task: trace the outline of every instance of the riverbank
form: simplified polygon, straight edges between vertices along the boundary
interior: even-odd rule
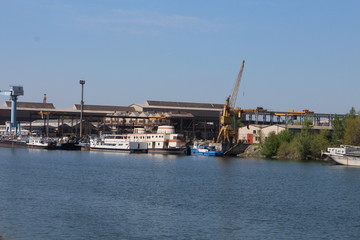
[[[264,157],[261,153],[262,148],[260,147],[262,146],[258,145],[252,144],[247,147],[244,152],[237,155],[237,156],[247,158],[264,158]]]
[[[251,144],[253,145],[249,145],[246,150],[242,153],[237,155],[238,157],[249,158],[267,158],[266,156],[261,153],[263,149],[261,145],[255,144]],[[277,159],[296,160],[301,160],[300,158],[290,154],[285,156],[276,155],[271,157],[271,159]],[[316,158],[312,158],[307,160],[314,161],[329,162],[333,161],[330,158],[326,157],[320,157]]]

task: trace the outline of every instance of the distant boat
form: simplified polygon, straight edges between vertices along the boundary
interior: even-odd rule
[[[56,145],[57,149],[62,150],[81,150],[81,145],[80,145],[78,140],[74,138],[65,137],[63,138],[58,140]]]
[[[360,146],[352,146],[342,145],[338,148],[328,148],[327,151],[322,153],[323,155],[327,155],[337,163],[342,165],[355,166],[360,166]]]
[[[188,149],[185,145],[185,143],[183,135],[175,133],[174,127],[165,125],[163,126],[159,126],[156,133],[147,133],[144,128],[135,128],[134,133],[128,134],[113,134],[105,135],[100,138],[90,139],[90,149],[93,150],[128,151],[126,152],[146,152],[150,153],[173,154],[179,154],[184,155],[188,154]]]
[[[50,138],[36,137],[30,137],[26,143],[27,146],[31,148],[48,149],[56,149],[56,144],[57,144],[55,140]]]
[[[195,142],[192,148],[191,149],[191,154],[196,155],[213,156],[222,156],[224,155],[224,151],[218,150],[213,146],[207,146],[205,143],[201,142]]]
[[[105,135],[99,138],[96,138],[90,139],[90,150],[95,150],[114,151],[129,151],[130,144],[126,137],[123,135],[118,135],[112,134],[110,135]]]
[[[23,139],[8,137],[0,137],[0,147],[17,148],[28,148],[27,141],[27,139]]]

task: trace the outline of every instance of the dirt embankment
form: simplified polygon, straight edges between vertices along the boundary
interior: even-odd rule
[[[259,145],[249,145],[244,152],[238,155],[238,156],[242,157],[257,158],[261,158],[265,157],[261,154],[261,146]]]

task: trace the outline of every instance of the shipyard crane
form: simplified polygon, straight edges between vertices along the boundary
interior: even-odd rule
[[[236,109],[235,106],[236,101],[241,80],[243,72],[245,61],[243,60],[242,64],[231,95],[227,98],[220,117],[220,130],[217,139],[217,143],[227,144],[236,143],[237,141],[237,132],[236,134],[237,126],[237,120],[240,116],[240,109]]]
[[[238,76],[234,86],[232,94],[231,93],[229,104],[230,108],[234,109],[236,103],[237,95],[238,97],[238,92],[242,76],[245,62],[245,60],[243,60],[240,70],[238,74]]]
[[[17,122],[16,118],[17,100],[18,96],[22,96],[24,95],[24,91],[22,86],[10,86],[10,89],[8,90],[0,90],[0,93],[1,95],[10,96],[11,103],[11,123],[6,125],[6,130],[7,134],[9,132],[10,135],[19,135],[20,131],[20,127],[18,123]],[[15,132],[13,131],[14,129],[15,131]]]

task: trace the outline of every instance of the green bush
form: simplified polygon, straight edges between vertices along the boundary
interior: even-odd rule
[[[264,156],[268,157],[272,157],[276,155],[280,144],[279,137],[274,133],[276,132],[271,132],[264,142],[262,152],[261,152]]]
[[[322,131],[318,134],[315,134],[313,137],[311,144],[311,157],[316,159],[321,157],[321,151],[327,149],[331,144],[329,138],[329,132],[327,131]]]
[[[355,119],[348,119],[346,122],[346,126],[344,136],[344,143],[350,145],[360,145],[360,117],[356,117]]]
[[[290,142],[284,141],[286,142],[281,142],[279,147],[277,155],[280,157],[284,158],[293,159],[297,157],[295,156],[298,156],[296,148],[294,142]]]

